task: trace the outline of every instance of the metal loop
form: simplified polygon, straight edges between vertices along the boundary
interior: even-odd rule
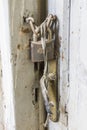
[[[26,19],[27,24],[30,20],[33,24],[34,22],[34,18],[33,17],[29,17],[27,18]]]

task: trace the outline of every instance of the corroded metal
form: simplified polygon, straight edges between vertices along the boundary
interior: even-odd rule
[[[31,58],[32,62],[39,62],[44,61],[43,51],[41,43],[41,41],[37,41],[37,42],[32,41],[31,44]],[[47,45],[47,49],[46,47],[47,51],[47,56],[48,60],[50,60],[54,59],[54,39],[50,40],[48,40],[46,41]]]

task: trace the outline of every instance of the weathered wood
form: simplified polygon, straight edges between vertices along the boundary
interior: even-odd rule
[[[80,20],[80,1],[73,1],[71,0],[71,5],[70,20],[70,73],[69,71],[70,75],[70,88],[69,101],[68,105],[69,119],[69,129],[75,129],[77,130],[78,128],[78,117],[77,119],[78,114],[77,116],[78,110],[78,93],[79,91],[78,86],[79,88],[78,83],[78,73],[77,75],[78,71],[79,57],[78,58],[79,54],[79,43],[80,41],[79,36]]]
[[[35,76],[34,75],[34,65],[29,59],[29,47],[28,45],[31,38],[31,32],[22,32],[22,28],[24,27],[23,22],[23,17],[24,13],[29,13],[29,15],[33,15],[34,18],[37,25],[39,24],[42,19],[43,21],[44,16],[44,12],[43,7],[45,10],[45,4],[43,0],[42,2],[39,0],[17,0],[9,0],[10,20],[11,41],[11,49],[12,59],[11,61],[13,65],[14,84],[15,94],[15,104],[16,122],[16,129],[19,130],[23,130],[27,129],[32,130],[30,129],[37,130],[39,129],[39,118],[38,114],[39,110],[39,106],[37,104],[37,107],[33,105],[32,100],[33,100],[32,95],[32,88],[34,81]],[[42,114],[42,111],[40,110],[41,113],[39,114]],[[29,25],[26,27],[29,28]],[[42,3],[43,1],[43,5],[42,7]],[[41,101],[40,104],[41,106]]]
[[[87,81],[86,83],[87,77],[87,65],[86,67],[87,59],[87,43],[86,45],[87,39],[87,1],[85,0],[84,1],[82,0],[75,1],[71,0],[71,4],[70,23],[70,92],[68,108],[69,114],[69,129],[72,130],[80,130],[87,129],[87,121],[86,123],[87,117]]]
[[[0,29],[1,27],[0,36],[1,36],[0,41],[1,56],[2,68],[2,74],[3,72],[2,81],[2,93],[3,91],[2,105],[3,111],[1,111],[3,115],[3,122],[0,122],[2,125],[2,129],[13,130],[15,130],[15,121],[14,104],[14,92],[13,81],[12,68],[11,59],[11,55],[10,42],[11,44],[10,37],[9,20],[8,2],[8,0],[6,1],[0,1],[0,16],[2,19],[0,21]],[[2,116],[0,116],[1,119],[2,117]],[[1,100],[0,102],[1,104]]]
[[[68,124],[67,117],[68,119],[67,115],[67,111],[66,108],[67,110],[68,94],[68,69],[69,71],[68,62],[68,54],[69,38],[69,3],[70,5],[69,0],[64,0],[60,1],[56,0],[55,1],[51,0],[53,1],[48,0],[48,11],[46,12],[51,13],[53,13],[57,15],[59,24],[59,39],[60,49],[60,53],[58,61],[58,75],[59,73],[58,80],[58,84],[60,96],[60,115],[59,122],[55,124],[54,122],[54,127],[51,123],[49,127],[51,130],[52,125],[55,129],[58,129],[59,126],[59,129],[67,129],[67,122]]]

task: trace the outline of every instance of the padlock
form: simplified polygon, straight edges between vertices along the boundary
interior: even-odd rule
[[[31,58],[32,62],[39,62],[44,61],[43,51],[42,47],[41,40],[37,41],[31,41]],[[50,38],[46,39],[46,46],[47,56],[47,60],[51,60],[54,59],[54,40],[51,35]],[[49,36],[48,35],[48,37],[49,37]]]

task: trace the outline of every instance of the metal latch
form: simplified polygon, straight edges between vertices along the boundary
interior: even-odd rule
[[[48,16],[40,26],[36,26],[36,25],[33,18],[31,17],[26,18],[26,22],[29,23],[33,33],[33,37],[31,43],[31,61],[35,63],[39,63],[43,61],[44,63],[44,67],[42,77],[40,79],[40,85],[43,98],[45,107],[47,114],[47,118],[45,124],[44,122],[44,127],[47,127],[47,125],[50,118],[53,121],[57,121],[58,113],[57,104],[58,106],[57,97],[58,99],[57,84],[57,71],[56,60],[54,55],[55,53],[55,37],[56,39],[54,28],[54,24],[57,19],[55,18],[57,17],[51,14],[52,15],[48,15]],[[53,69],[50,65],[50,61],[51,61],[51,65],[53,65]]]

